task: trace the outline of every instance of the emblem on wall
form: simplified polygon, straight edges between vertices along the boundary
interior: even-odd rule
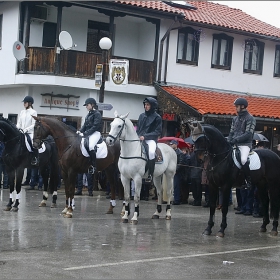
[[[111,84],[112,85],[127,85],[128,81],[128,74],[129,66],[128,68],[129,62],[128,60],[123,60],[111,59],[110,62],[110,74],[111,80],[110,78]]]

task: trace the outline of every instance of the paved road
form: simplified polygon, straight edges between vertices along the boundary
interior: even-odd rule
[[[15,213],[2,211],[1,220],[0,240],[1,244],[0,271],[0,279],[153,279],[253,279],[280,279],[280,237],[271,237],[268,233],[260,234],[258,230],[261,224],[261,219],[235,214],[232,205],[230,210],[225,238],[216,238],[214,234],[218,231],[221,220],[221,213],[217,210],[216,223],[212,237],[201,235],[207,224],[209,208],[186,205],[172,206],[172,221],[166,221],[163,214],[159,220],[150,219],[156,207],[156,201],[141,201],[139,221],[138,225],[124,224],[120,222],[121,201],[117,201],[114,215],[105,214],[108,208],[109,201],[102,192],[95,192],[93,198],[85,195],[76,198],[76,208],[72,219],[66,219],[61,216],[65,201],[61,190],[58,198],[58,208],[50,209],[50,201],[47,208],[38,208],[42,194],[38,191],[27,191],[23,189],[19,212]],[[7,203],[9,195],[9,190],[0,190],[0,205],[3,209]],[[232,264],[223,264],[223,261],[230,261]]]

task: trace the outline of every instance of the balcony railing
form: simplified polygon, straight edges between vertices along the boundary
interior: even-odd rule
[[[73,77],[95,79],[95,66],[102,63],[102,58],[101,54],[70,50],[61,50],[59,56],[57,71],[56,70],[56,53],[55,48],[37,47],[28,47],[27,54],[29,57],[26,63],[26,73],[32,74],[32,73],[36,74],[55,75]],[[133,84],[152,85],[154,80],[156,67],[154,62],[136,59],[115,56],[111,58],[125,59],[129,59],[129,72],[128,83]]]

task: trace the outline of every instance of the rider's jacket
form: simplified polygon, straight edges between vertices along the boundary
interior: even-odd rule
[[[88,136],[92,134],[97,131],[101,132],[102,124],[102,118],[100,112],[97,110],[90,110],[86,116],[84,124],[80,130],[84,135],[84,136]]]
[[[153,140],[157,142],[159,136],[161,136],[162,130],[162,120],[159,114],[157,114],[154,110],[150,110],[140,114],[137,125],[137,129],[136,131],[139,137],[140,136],[144,136],[146,141],[147,140]]]
[[[30,108],[29,109],[25,109],[21,111],[19,116],[18,118],[17,125],[16,125],[18,129],[22,129],[24,133],[34,134],[32,133],[34,133],[35,119],[31,116],[37,116],[37,112],[34,109]]]
[[[255,118],[246,110],[242,110],[244,111],[239,112],[237,116],[233,118],[230,131],[228,138],[228,142],[232,142],[232,139],[239,146],[247,146],[251,148],[252,148],[252,144],[253,136],[255,130],[256,122]]]

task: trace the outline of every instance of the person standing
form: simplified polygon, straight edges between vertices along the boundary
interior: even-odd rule
[[[87,173],[92,174],[95,172],[96,166],[96,146],[101,137],[102,119],[102,117],[100,113],[97,109],[97,104],[95,99],[93,98],[87,98],[83,106],[85,106],[88,111],[84,124],[81,129],[76,132],[79,135],[83,137],[84,136],[88,138],[90,154],[90,157],[92,165],[91,164],[89,168]]]
[[[29,135],[31,140],[33,142],[34,128],[36,120],[31,116],[37,116],[37,112],[33,109],[34,98],[30,96],[26,96],[23,100],[24,106],[25,109],[21,111],[19,117],[17,121],[16,127],[24,133]],[[34,155],[31,162],[31,165],[37,166],[39,165],[38,150],[39,149],[33,149],[33,153]]]
[[[232,145],[236,145],[240,151],[241,157],[241,166],[244,173],[246,182],[247,188],[252,188],[249,164],[250,163],[248,157],[250,150],[252,146],[253,137],[256,125],[256,121],[254,117],[247,111],[248,103],[245,98],[237,98],[234,102],[236,109],[237,115],[233,118],[228,138],[228,142]]]
[[[145,112],[140,114],[138,120],[136,132],[140,140],[145,142],[148,146],[148,171],[149,173],[146,182],[152,182],[153,175],[155,166],[155,158],[156,144],[158,139],[161,135],[162,131],[162,120],[160,116],[156,111],[158,106],[158,103],[156,99],[151,97],[147,97],[143,101]]]

